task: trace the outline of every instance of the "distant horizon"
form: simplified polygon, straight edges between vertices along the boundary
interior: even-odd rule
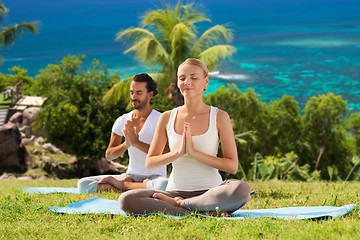
[[[213,0],[208,1],[202,0],[195,3],[202,3],[205,15],[213,21],[197,24],[200,34],[206,29],[217,24],[224,24],[234,30],[234,39],[232,43],[237,49],[237,54],[219,66],[218,73],[212,76],[208,92],[214,92],[218,87],[234,82],[242,92],[251,87],[267,102],[280,98],[285,94],[294,96],[302,108],[310,96],[332,92],[347,100],[351,111],[360,111],[360,17],[360,2],[353,0],[344,1],[334,0],[301,1],[275,0],[236,1],[226,0],[220,2]],[[111,71],[118,71],[122,76],[135,74],[149,70],[132,56],[123,54],[125,47],[122,42],[115,42],[116,33],[131,26],[139,26],[141,16],[147,11],[162,6],[164,1],[150,1],[140,0],[134,5],[132,1],[102,0],[66,0],[59,2],[51,2],[43,0],[6,0],[2,2],[11,10],[1,24],[5,26],[14,23],[37,20],[43,23],[37,36],[27,33],[21,38],[16,40],[15,45],[7,49],[1,47],[1,52],[4,62],[0,67],[2,74],[9,74],[8,67],[20,66],[28,71],[30,76],[34,76],[49,64],[53,64],[69,54],[74,55],[87,55],[86,65],[90,65],[93,59],[97,59]],[[170,4],[175,5],[177,1],[172,0]]]

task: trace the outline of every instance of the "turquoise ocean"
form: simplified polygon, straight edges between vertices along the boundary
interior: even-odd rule
[[[360,0],[195,0],[195,4],[201,4],[205,15],[213,21],[197,24],[200,34],[206,29],[217,24],[224,24],[234,30],[233,44],[238,52],[230,59],[221,64],[211,78],[208,92],[213,92],[222,85],[234,82],[242,92],[251,87],[261,96],[261,100],[267,102],[280,98],[285,94],[294,96],[302,109],[311,96],[333,92],[347,100],[351,111],[360,112]],[[95,57],[111,71],[117,71],[123,76],[147,71],[146,67],[130,55],[123,54],[125,47],[121,42],[115,42],[116,33],[131,26],[139,26],[142,15],[148,10],[164,6],[164,0],[64,0],[60,1],[44,0],[2,0],[10,11],[8,15],[1,20],[3,26],[24,21],[41,20],[40,34],[33,36],[27,33],[10,48],[0,50],[5,61],[0,67],[2,73],[7,74],[12,66],[19,66],[28,70],[29,75],[34,76],[42,69],[70,54],[87,56],[85,63],[89,65]],[[176,4],[176,0],[168,0],[167,3]]]

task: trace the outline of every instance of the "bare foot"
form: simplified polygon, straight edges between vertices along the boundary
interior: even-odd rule
[[[128,177],[121,179],[119,179],[119,180],[111,176],[108,176],[103,178],[97,183],[102,184],[109,184],[115,188],[121,191],[125,191],[128,190],[126,186],[125,187],[125,182],[132,182],[132,178]]]
[[[178,197],[173,198],[169,197],[162,193],[154,193],[152,196],[152,197],[166,202],[170,204],[175,206],[180,207],[181,203],[183,200],[182,198]]]
[[[106,176],[108,177],[101,178],[98,183],[103,184],[110,184],[111,180],[112,182],[113,177],[111,176]]]

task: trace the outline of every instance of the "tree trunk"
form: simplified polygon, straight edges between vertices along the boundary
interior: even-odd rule
[[[319,156],[318,156],[315,167],[315,171],[316,169],[317,171],[318,165],[323,154],[325,149],[325,144],[323,144],[320,148]]]
[[[167,97],[169,101],[173,101],[174,102],[176,106],[180,106],[184,104],[184,100],[182,95],[179,89],[176,84],[176,81],[175,83],[171,83],[169,87],[166,89]]]

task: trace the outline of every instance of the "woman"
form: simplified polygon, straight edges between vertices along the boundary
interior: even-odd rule
[[[134,214],[161,212],[174,215],[184,215],[194,211],[214,213],[225,212],[233,212],[246,204],[250,195],[250,185],[243,181],[234,179],[223,182],[218,170],[235,174],[238,168],[238,162],[237,151],[230,119],[227,113],[214,107],[206,105],[202,99],[203,92],[205,92],[209,83],[208,70],[205,64],[199,60],[189,58],[178,67],[178,86],[184,97],[184,105],[163,113],[160,117],[146,161],[146,167],[150,172],[172,163],[173,169],[169,179],[166,191],[158,191],[142,189],[133,190],[122,194],[119,199],[120,206],[124,211]],[[216,157],[220,139],[223,154],[222,158]],[[168,141],[171,151],[163,155],[163,150]]]

